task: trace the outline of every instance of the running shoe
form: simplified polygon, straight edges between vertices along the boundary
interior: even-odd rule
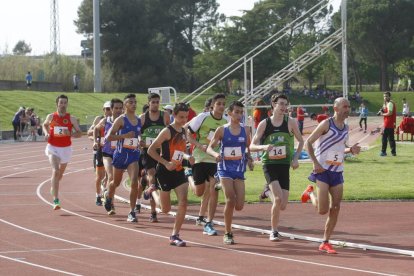
[[[54,199],[53,204],[53,210],[57,210],[61,209],[60,203],[59,199]]]
[[[204,234],[211,236],[215,236],[217,235],[217,231],[213,228],[213,226],[211,222],[207,222],[204,227],[203,231],[203,235]]]
[[[136,219],[136,215],[134,211],[132,211],[128,214],[127,221],[130,222],[138,222],[137,217]]]
[[[223,239],[223,243],[229,245],[231,245],[235,243],[233,238],[233,234],[231,232],[229,233],[225,233]]]
[[[259,201],[262,201],[269,197],[270,189],[268,184],[265,184],[264,188],[262,192],[259,196]]]
[[[337,254],[337,252],[333,249],[332,245],[328,242],[323,242],[319,247],[319,251],[328,253],[329,254]]]
[[[176,246],[179,247],[184,247],[186,246],[186,242],[179,238],[179,234],[177,234],[170,237],[170,245]]]
[[[154,213],[151,213],[151,215],[149,219],[150,222],[153,223],[157,223],[158,221],[157,217],[157,213],[156,212],[152,212]]]
[[[196,225],[202,225],[204,226],[207,222],[206,218],[205,218],[201,216],[200,217],[196,219]]]
[[[193,169],[189,168],[185,170],[185,176],[187,177],[192,176],[192,170]]]
[[[305,203],[309,201],[310,199],[310,192],[311,194],[314,190],[313,185],[308,185],[308,186],[302,194],[301,199],[302,203]]]
[[[116,214],[114,205],[112,202],[111,207],[111,209],[108,213],[108,215],[112,215]]]
[[[152,192],[156,191],[157,189],[156,185],[155,184],[151,184],[151,185],[148,189],[144,191],[144,198],[145,200],[149,200],[151,197]]]
[[[387,156],[387,153],[385,152],[381,152],[380,155],[382,157]]]
[[[96,205],[98,206],[102,206],[103,205],[101,195],[100,195],[96,197]]]
[[[216,183],[214,187],[216,192],[217,191],[223,190],[222,189],[222,184],[220,183]]]
[[[280,233],[279,235],[278,231],[272,231],[272,232],[269,237],[269,240],[272,241],[279,241],[280,239]]]
[[[115,210],[114,206],[112,202],[112,199],[107,197],[105,201],[104,207],[105,209],[108,213],[108,215],[112,215],[115,214]]]
[[[136,204],[134,211],[137,213],[140,213],[141,211],[141,204]]]

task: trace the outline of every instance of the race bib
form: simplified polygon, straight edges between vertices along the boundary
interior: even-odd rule
[[[286,158],[286,146],[280,146],[276,147],[273,147],[271,151],[269,153],[269,159],[275,160],[279,159],[283,159]]]
[[[117,145],[117,141],[111,141],[110,143],[111,149],[115,149]]]
[[[334,151],[330,151],[327,153],[327,157],[325,162],[329,165],[340,166],[343,162],[344,153]]]
[[[124,141],[123,146],[124,148],[133,149],[137,149],[138,145],[138,138],[125,138]]]
[[[176,150],[175,150],[172,157],[171,161],[181,164],[184,156],[184,152]]]
[[[54,128],[54,136],[56,137],[60,137],[71,136],[67,134],[69,133],[68,127],[64,127],[56,126]]]
[[[241,147],[225,147],[224,150],[224,160],[241,160],[242,158],[242,154]]]
[[[213,139],[214,135],[214,131],[210,131],[207,137],[207,140],[210,141]]]
[[[150,137],[146,137],[145,143],[146,147],[148,147],[152,144],[155,139],[155,138]]]

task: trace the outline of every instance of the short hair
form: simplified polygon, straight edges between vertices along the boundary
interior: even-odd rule
[[[58,104],[60,98],[61,99],[66,99],[68,102],[68,97],[66,95],[63,94],[59,95],[56,99],[56,104]]]
[[[205,108],[208,107],[210,108],[212,103],[212,99],[213,100],[211,96],[210,98],[206,99],[204,106]]]
[[[112,100],[111,98],[111,109],[113,109],[114,105],[117,103],[121,103],[123,106],[123,101],[117,98],[113,98]]]
[[[160,95],[156,93],[150,93],[147,98],[148,98],[148,102],[149,102],[153,99],[157,98],[160,99]]]
[[[142,113],[144,113],[149,109],[149,105],[148,104],[144,104],[142,108]]]
[[[221,93],[219,93],[215,94],[212,98],[212,104],[213,104],[219,99],[224,99],[226,98],[225,94]]]
[[[189,110],[189,108],[187,104],[183,102],[179,102],[181,103],[176,103],[173,110],[173,114],[175,115],[179,114],[177,113],[181,111],[188,112]]]
[[[311,119],[316,118],[317,118],[317,117],[316,113],[312,113],[310,116]]]
[[[384,95],[389,96],[387,97],[391,97],[391,92],[390,91],[386,91],[385,93],[384,91]]]
[[[237,106],[243,108],[244,108],[244,106],[242,102],[240,101],[233,101],[230,105],[228,109],[230,110],[228,111],[233,111],[235,106]]]
[[[284,99],[288,101],[289,103],[289,100],[287,96],[283,94],[280,94],[276,93],[278,94],[273,94],[271,97],[271,102],[277,103],[278,99]]]
[[[124,97],[124,101],[129,98],[136,98],[136,95],[131,93],[129,94],[128,94]]]

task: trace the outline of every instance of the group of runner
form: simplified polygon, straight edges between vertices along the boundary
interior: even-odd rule
[[[170,245],[185,246],[186,242],[179,237],[187,208],[188,186],[196,196],[202,197],[199,215],[196,224],[203,224],[203,233],[210,236],[217,235],[213,222],[217,206],[219,189],[223,190],[225,198],[224,217],[225,230],[223,240],[224,244],[235,244],[231,227],[234,210],[243,210],[245,198],[245,175],[246,167],[253,169],[253,162],[249,151],[262,153],[263,170],[267,185],[264,193],[272,200],[270,241],[280,240],[278,229],[280,212],[287,207],[290,184],[290,168],[299,168],[298,160],[304,144],[315,166],[309,180],[316,182],[317,191],[310,185],[302,195],[302,202],[311,200],[321,215],[329,212],[323,241],[318,250],[336,254],[329,241],[338,217],[344,182],[342,174],[345,153],[359,154],[359,145],[347,146],[348,128],[345,121],[350,111],[350,103],[344,98],[336,99],[334,105],[335,114],[320,123],[305,143],[300,132],[296,121],[287,115],[289,100],[285,95],[276,94],[271,97],[272,115],[259,123],[256,133],[251,137],[250,128],[242,124],[244,105],[236,100],[229,105],[225,117],[226,99],[225,94],[217,94],[212,97],[203,112],[189,120],[189,106],[185,103],[177,103],[173,108],[173,123],[167,113],[160,110],[160,95],[149,94],[147,108],[140,116],[136,115],[137,100],[134,94],[127,94],[123,100],[113,99],[103,105],[103,116],[97,118],[88,133],[92,139],[95,152],[96,178],[96,205],[103,205],[109,215],[115,214],[114,201],[115,190],[121,183],[124,171],[128,173],[130,184],[130,209],[127,220],[131,222],[137,222],[136,213],[140,212],[141,196],[151,200],[151,222],[157,222],[156,205],[166,214],[171,210],[170,194],[173,189],[178,199],[176,216],[170,240]],[[57,98],[57,111],[46,118],[43,129],[48,135],[46,152],[53,169],[51,181],[54,210],[59,209],[58,187],[71,154],[71,137],[81,137],[78,121],[66,111],[68,100],[66,96],[62,95]],[[298,143],[295,151],[294,137]]]

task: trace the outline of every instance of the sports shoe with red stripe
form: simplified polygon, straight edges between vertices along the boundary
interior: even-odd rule
[[[310,199],[310,193],[314,191],[313,185],[309,185],[302,194],[301,199],[302,203],[305,203],[309,201]]]
[[[323,242],[319,247],[319,251],[328,253],[329,254],[337,254],[337,252],[333,249],[331,244],[328,242]]]

